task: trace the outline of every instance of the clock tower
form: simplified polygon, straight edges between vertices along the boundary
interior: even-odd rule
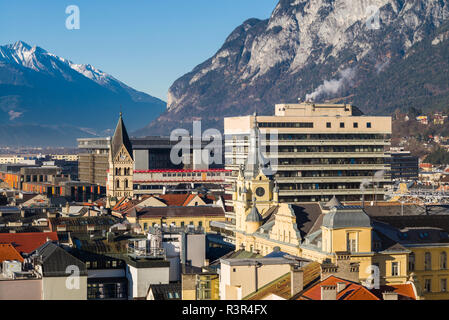
[[[238,248],[243,241],[242,235],[254,232],[257,230],[256,226],[261,223],[262,219],[271,207],[278,205],[279,188],[271,176],[264,173],[266,172],[264,164],[265,160],[261,151],[260,144],[260,134],[257,122],[256,115],[254,115],[253,127],[250,133],[250,146],[248,155],[244,166],[240,165],[238,176],[235,182],[233,196],[234,211],[236,216],[236,248]]]
[[[132,144],[131,143],[122,118],[122,114],[120,111],[120,116],[110,145],[109,154],[109,168],[107,177],[107,200],[110,207],[115,205],[118,200],[123,197],[133,198],[133,174],[134,164]]]

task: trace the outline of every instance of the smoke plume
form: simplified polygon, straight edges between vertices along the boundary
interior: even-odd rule
[[[338,93],[341,89],[343,87],[351,83],[355,77],[356,73],[355,68],[348,68],[340,71],[340,75],[339,79],[325,80],[323,84],[318,87],[313,93],[306,95],[306,101],[313,101],[317,98],[323,95],[334,95]]]

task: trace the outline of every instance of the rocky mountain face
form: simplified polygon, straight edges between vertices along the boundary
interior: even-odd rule
[[[43,145],[71,146],[76,144],[76,138],[110,134],[108,130],[114,128],[121,106],[128,126],[132,130],[142,127],[162,113],[166,108],[166,103],[159,99],[133,89],[106,73],[90,65],[77,64],[48,52],[37,46],[32,47],[20,41],[10,45],[0,46],[0,129],[2,133],[0,145],[20,146]]]
[[[353,103],[366,113],[377,114],[390,114],[397,108],[407,109],[412,104],[425,108],[437,108],[449,105],[449,79],[447,74],[449,57],[448,49],[449,2],[442,0],[280,0],[269,19],[265,20],[249,19],[233,31],[216,54],[176,81],[169,90],[167,111],[139,132],[140,134],[157,133],[167,133],[167,129],[179,127],[191,128],[193,120],[202,119],[203,126],[223,128],[223,116],[247,115],[256,111],[261,114],[272,114],[276,103],[295,102],[299,99]]]

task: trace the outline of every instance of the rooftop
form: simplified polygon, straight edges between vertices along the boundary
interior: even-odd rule
[[[44,244],[49,240],[54,241],[58,241],[58,237],[56,232],[34,232],[30,233],[0,233],[0,243],[6,244],[10,244],[19,252],[28,254],[32,252]]]
[[[22,262],[25,260],[23,258],[16,249],[10,244],[0,244],[0,264],[4,261],[15,260]]]

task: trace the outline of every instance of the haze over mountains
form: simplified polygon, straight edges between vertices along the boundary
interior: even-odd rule
[[[183,127],[192,130],[192,120],[202,119],[203,127],[223,128],[223,116],[234,116],[250,114],[257,110],[260,114],[272,114],[274,104],[296,102],[298,98],[319,101],[340,97],[333,101],[352,103],[368,114],[391,114],[397,108],[405,110],[413,106],[422,109],[441,109],[449,107],[449,16],[449,2],[442,0],[280,0],[269,20],[249,19],[231,33],[216,54],[173,83],[168,94],[168,110],[138,133],[143,134],[167,133],[169,129]],[[375,14],[377,10],[379,18],[379,29],[376,25]]]
[[[0,145],[19,146],[70,146],[76,144],[76,138],[110,134],[109,129],[113,129],[116,123],[121,105],[129,130],[134,130],[142,127],[155,118],[166,109],[166,102],[142,92],[136,91],[113,77],[90,65],[77,64],[48,52],[37,46],[32,47],[21,40],[13,44],[0,46]]]

